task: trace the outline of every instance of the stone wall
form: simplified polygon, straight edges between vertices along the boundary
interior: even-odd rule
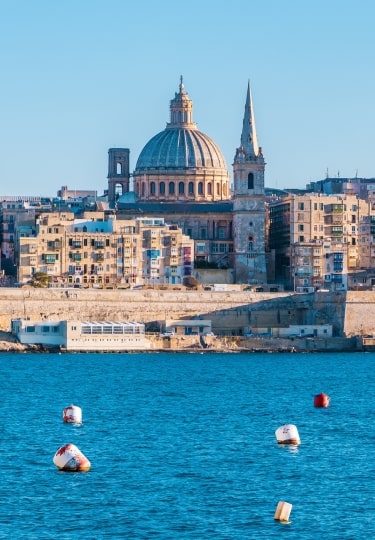
[[[211,320],[213,332],[226,335],[241,334],[251,328],[267,328],[301,324],[306,325],[333,324],[334,336],[346,336],[363,335],[375,333],[374,327],[375,315],[375,292],[323,293],[308,294],[198,291],[124,290],[64,289],[0,288],[0,330],[9,331],[11,318],[28,317],[33,320],[60,319],[136,321],[155,324],[156,329],[165,319],[192,318],[199,317]]]

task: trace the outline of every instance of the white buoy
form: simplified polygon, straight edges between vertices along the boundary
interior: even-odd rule
[[[72,404],[71,405],[63,409],[63,421],[69,423],[74,423],[78,424],[82,423],[82,409],[79,407]]]
[[[274,517],[275,520],[278,520],[283,522],[287,522],[289,521],[289,517],[292,509],[292,504],[288,503],[284,501],[279,501],[276,510]]]
[[[290,424],[284,424],[275,431],[276,438],[279,444],[292,444],[297,445],[301,443],[300,439],[296,425]]]
[[[53,462],[60,470],[65,471],[89,471],[91,467],[91,463],[74,444],[68,443],[57,450],[53,458]]]

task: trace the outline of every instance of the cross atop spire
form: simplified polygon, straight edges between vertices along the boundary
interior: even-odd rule
[[[241,137],[241,148],[244,150],[247,157],[250,158],[258,157],[260,150],[258,144],[253,106],[250,85],[250,80],[248,83],[244,117],[243,120],[243,127]]]
[[[180,93],[184,93],[184,86],[183,81],[183,77],[181,74],[180,79],[180,83],[179,87]]]

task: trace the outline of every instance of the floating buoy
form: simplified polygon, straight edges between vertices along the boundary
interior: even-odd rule
[[[327,394],[323,393],[320,393],[314,397],[314,407],[326,408],[328,407],[330,402],[330,398]]]
[[[274,517],[275,520],[278,520],[283,522],[287,522],[289,521],[289,517],[292,509],[292,504],[288,503],[284,501],[279,501],[276,510]]]
[[[72,404],[64,409],[63,412],[63,421],[69,423],[74,423],[78,424],[82,423],[82,409],[79,407]]]
[[[289,424],[285,424],[278,428],[275,432],[276,437],[279,444],[292,444],[297,445],[301,443],[297,428],[295,425]]]
[[[65,471],[89,471],[91,467],[91,463],[74,444],[68,443],[57,450],[53,458],[53,462],[60,470]]]

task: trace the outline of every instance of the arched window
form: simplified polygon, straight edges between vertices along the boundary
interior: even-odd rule
[[[122,173],[122,166],[121,162],[117,162],[116,165],[116,173],[117,175],[121,175]]]
[[[189,182],[188,187],[188,191],[189,195],[194,195],[194,186],[193,182]]]
[[[225,183],[222,188],[223,192],[223,196],[227,196],[227,187]]]
[[[198,193],[199,195],[203,195],[203,182],[199,182],[198,185]]]
[[[151,182],[150,185],[150,193],[151,195],[155,195],[156,190],[155,187],[155,182]]]
[[[184,182],[179,182],[179,195],[183,195],[185,192],[185,187]]]
[[[145,197],[145,184],[146,183],[142,182],[141,189],[141,196],[144,197]]]
[[[253,173],[249,173],[248,176],[248,189],[254,189],[254,175]]]
[[[212,194],[212,185],[210,181],[207,185],[207,194],[210,195]]]
[[[216,185],[216,193],[219,197],[220,195],[220,185],[218,182]]]
[[[170,182],[169,185],[169,193],[170,195],[174,195],[175,191],[175,186],[174,182]]]
[[[165,182],[161,182],[159,188],[160,195],[164,195],[165,193]]]
[[[248,241],[248,250],[249,252],[253,252],[254,248],[254,241],[252,236],[249,236]]]

